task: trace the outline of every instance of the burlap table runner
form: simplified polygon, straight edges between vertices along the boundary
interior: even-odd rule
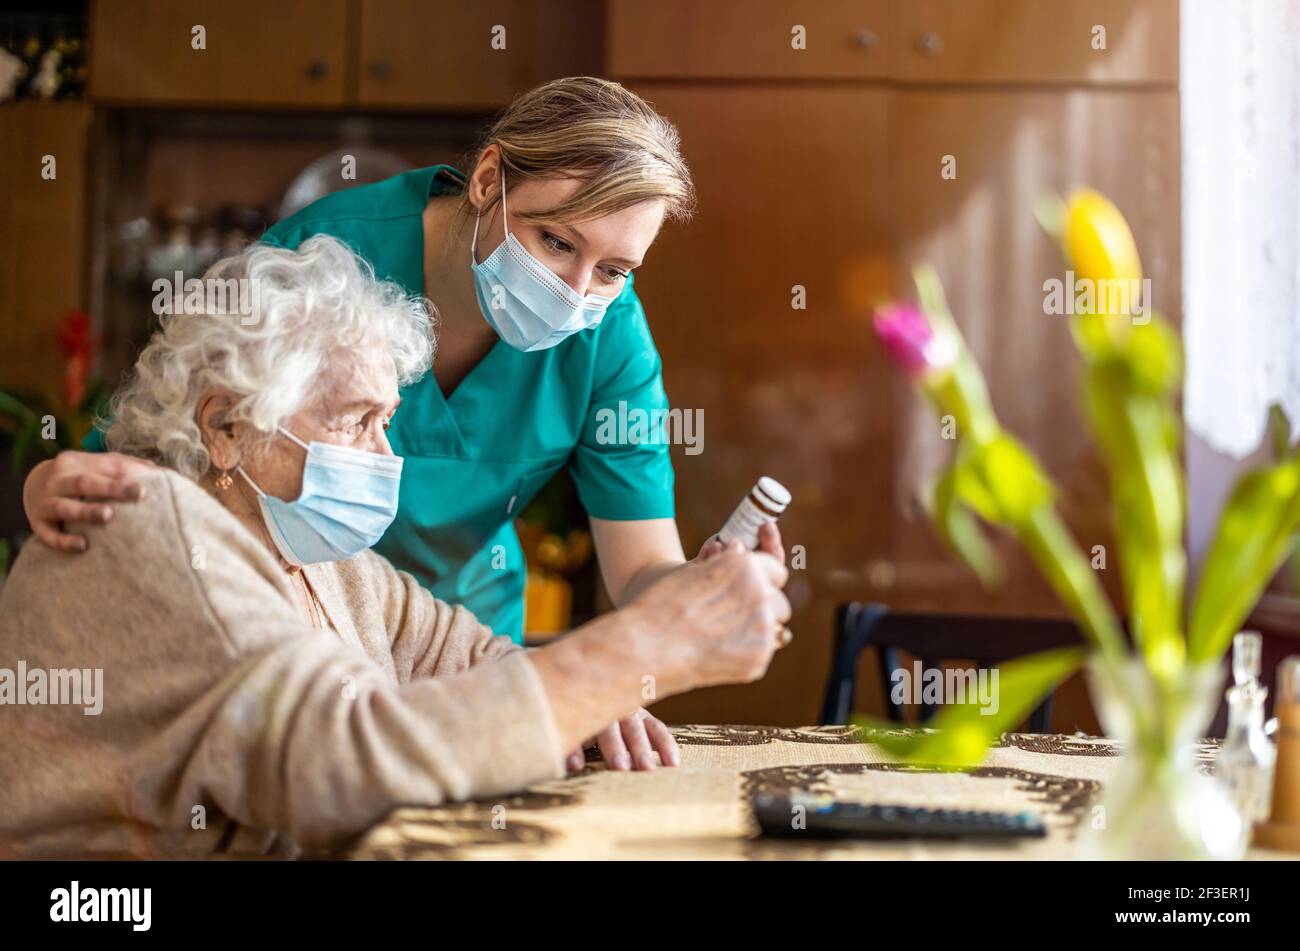
[[[1075,825],[1086,818],[1090,801],[1118,764],[1119,749],[1109,740],[1083,736],[1006,734],[981,768],[953,773],[894,765],[876,747],[861,742],[855,727],[782,728],[747,726],[684,726],[673,728],[683,753],[680,767],[644,773],[606,771],[598,758],[577,775],[496,800],[397,810],[362,838],[350,856],[365,859],[516,859],[993,858],[1072,858]],[[1050,830],[1047,838],[1010,843],[936,842],[821,843],[759,839],[747,805],[749,796],[758,791],[831,793],[846,799],[942,808],[1035,812]],[[1197,752],[1203,769],[1210,768],[1218,741],[1204,741]]]

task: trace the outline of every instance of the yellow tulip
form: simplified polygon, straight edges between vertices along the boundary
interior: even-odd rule
[[[1135,242],[1127,223],[1117,207],[1103,195],[1091,189],[1081,189],[1070,195],[1066,210],[1063,243],[1077,281],[1090,281],[1094,305],[1074,319],[1073,325],[1077,337],[1086,350],[1095,353],[1100,348],[1126,340],[1132,327],[1130,316],[1142,287],[1142,269]],[[1130,313],[1111,313],[1112,290],[1121,290]]]
[[[1091,189],[1082,189],[1070,195],[1067,211],[1065,243],[1076,277],[1094,280],[1142,280],[1141,264],[1134,239],[1126,221],[1116,206],[1106,197]]]

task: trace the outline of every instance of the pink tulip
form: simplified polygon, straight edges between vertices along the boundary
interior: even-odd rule
[[[893,361],[909,375],[918,376],[929,371],[951,367],[955,357],[955,349],[948,341],[938,338],[924,313],[911,304],[898,302],[887,305],[877,310],[873,320],[874,329]]]

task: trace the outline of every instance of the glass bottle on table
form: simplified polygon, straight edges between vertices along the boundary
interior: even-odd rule
[[[1215,773],[1244,820],[1244,830],[1248,836],[1252,825],[1268,819],[1276,751],[1265,730],[1264,705],[1268,690],[1259,683],[1261,639],[1257,632],[1243,631],[1233,638],[1233,668],[1234,684],[1227,692],[1229,715],[1227,732],[1216,763]]]

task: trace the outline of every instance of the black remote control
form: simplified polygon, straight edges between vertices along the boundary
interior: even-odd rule
[[[1040,819],[1030,812],[1005,813],[918,808],[907,806],[838,802],[826,797],[757,794],[751,801],[752,809],[763,835],[781,837],[877,839],[938,838],[1011,838],[1042,837],[1048,833]]]

